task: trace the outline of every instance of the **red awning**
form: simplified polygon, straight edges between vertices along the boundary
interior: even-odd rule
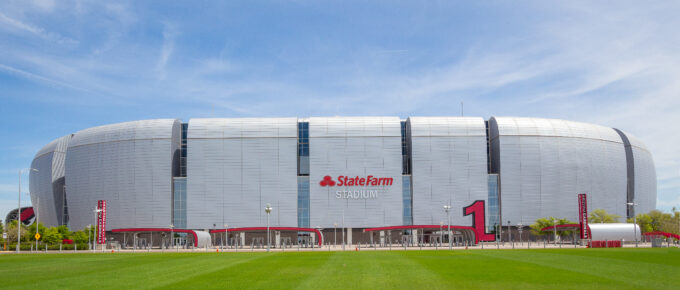
[[[680,240],[680,235],[676,234],[658,231],[654,231],[656,232],[652,232],[644,233],[644,235],[649,236],[663,236],[667,238],[673,238],[677,240]]]

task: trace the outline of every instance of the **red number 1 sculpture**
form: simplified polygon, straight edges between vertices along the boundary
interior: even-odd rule
[[[470,205],[464,208],[464,216],[472,215],[472,227],[474,228],[476,243],[483,241],[495,241],[495,234],[486,232],[485,217],[485,204],[484,200],[477,200]]]

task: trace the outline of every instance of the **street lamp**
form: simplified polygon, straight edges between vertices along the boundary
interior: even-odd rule
[[[225,231],[225,237],[227,249],[229,247],[228,232],[228,224],[225,223],[224,225]]]
[[[270,204],[268,202],[265,207],[265,211],[267,214],[267,252],[271,251],[270,250],[270,240],[269,223],[269,216],[272,210],[272,208]]]
[[[23,171],[28,170],[38,172],[38,169],[32,168],[24,168],[19,170],[19,192],[18,199],[17,228],[17,239],[16,252],[19,253],[20,251],[20,239],[21,235],[20,234],[22,220],[21,222],[21,178]]]
[[[554,243],[556,246],[557,242],[556,226],[557,224],[555,218],[552,218],[554,231]]]
[[[507,221],[508,227],[508,242],[511,242],[511,231],[510,227],[511,221],[509,220]]]
[[[441,244],[443,241],[443,221],[440,221],[440,237],[439,246],[441,246]]]
[[[518,224],[518,229],[520,237],[520,245],[522,242],[522,238],[523,224],[521,223]]]
[[[451,205],[449,204],[445,205],[443,207],[447,215],[448,227],[449,248],[449,250],[452,250],[452,244],[450,224],[450,213]]]
[[[345,223],[344,210],[343,208],[342,215],[342,249],[344,252],[345,248]]]
[[[170,224],[171,234],[170,239],[171,237],[171,248],[174,248],[174,224]]]
[[[633,210],[634,220],[634,234],[635,244],[637,248],[638,246],[637,233],[637,226],[636,217],[635,206],[639,204],[637,204],[633,202],[629,202],[625,205],[632,206]]]
[[[337,245],[337,235],[336,233],[337,223],[334,223],[334,247],[338,246]]]

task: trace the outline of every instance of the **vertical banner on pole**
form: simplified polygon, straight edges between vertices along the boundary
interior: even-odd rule
[[[98,203],[98,210],[99,210],[97,218],[97,225],[98,229],[97,234],[97,242],[100,244],[104,244],[106,240],[105,236],[106,230],[106,200],[99,200]]]
[[[585,192],[584,194],[578,194],[579,214],[580,231],[581,233],[580,235],[581,239],[590,239],[588,228],[588,219],[587,200]]]

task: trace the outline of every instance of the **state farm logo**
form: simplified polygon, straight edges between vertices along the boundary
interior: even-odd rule
[[[323,180],[320,183],[320,184],[322,187],[327,186],[335,186],[336,182],[330,176],[326,175],[328,176],[324,176]]]
[[[328,186],[343,186],[347,187],[356,186],[370,186],[374,187],[391,186],[393,183],[393,178],[387,177],[376,177],[369,175],[366,177],[361,177],[357,176],[353,177],[343,176],[342,175],[337,177],[337,182],[333,180],[332,176],[325,175],[319,185],[323,187]]]

